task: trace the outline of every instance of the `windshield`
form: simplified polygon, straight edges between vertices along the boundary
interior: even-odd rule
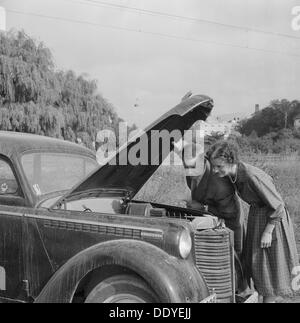
[[[60,153],[42,153],[32,153],[22,156],[21,163],[28,181],[35,194],[38,196],[60,191],[69,190],[76,184],[85,178],[92,171],[99,167],[96,161],[89,157],[80,155],[76,155]]]

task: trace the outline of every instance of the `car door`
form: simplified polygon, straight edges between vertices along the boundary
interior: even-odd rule
[[[18,181],[12,165],[9,160],[4,157],[0,156],[0,298],[17,299],[22,299],[23,277],[23,232],[23,212],[25,201]]]

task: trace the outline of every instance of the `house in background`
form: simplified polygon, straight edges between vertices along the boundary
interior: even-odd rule
[[[199,122],[200,126],[200,128],[203,132],[205,136],[214,134],[215,133],[223,134],[225,139],[231,134],[235,132],[235,128],[239,120],[238,118],[234,118],[233,120],[225,121],[218,117],[219,118],[208,118],[207,122],[201,121]]]
[[[296,129],[300,129],[300,114],[299,114],[295,117],[294,122],[294,128]]]

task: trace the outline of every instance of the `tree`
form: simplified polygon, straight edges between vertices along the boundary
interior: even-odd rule
[[[30,102],[50,104],[54,101],[58,94],[58,85],[54,69],[51,52],[41,43],[37,44],[23,32],[11,33],[0,35],[0,93],[2,104],[9,103],[23,103]]]
[[[82,76],[78,76],[72,71],[55,71],[51,52],[43,43],[35,41],[23,32],[12,32],[0,33],[0,128],[4,130],[33,133],[75,141],[79,135],[83,136],[84,142],[89,146],[95,140],[98,131],[107,128],[116,131],[120,120],[114,110],[113,106],[98,93],[96,80],[88,80]]]
[[[262,110],[258,113],[254,114],[251,118],[247,119],[241,121],[238,126],[238,130],[244,135],[249,136],[254,130],[257,134],[259,138],[271,132],[277,132],[282,129],[287,128],[293,128],[293,117],[297,112],[300,107],[298,101],[289,102],[288,100],[284,99],[282,100],[275,100],[271,101],[270,105]]]

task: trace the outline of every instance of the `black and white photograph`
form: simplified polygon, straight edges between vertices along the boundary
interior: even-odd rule
[[[137,321],[163,319],[192,320],[206,303],[300,303],[300,95],[298,79],[300,72],[300,0],[0,0],[0,303],[112,303],[101,312],[105,319],[131,319]]]

